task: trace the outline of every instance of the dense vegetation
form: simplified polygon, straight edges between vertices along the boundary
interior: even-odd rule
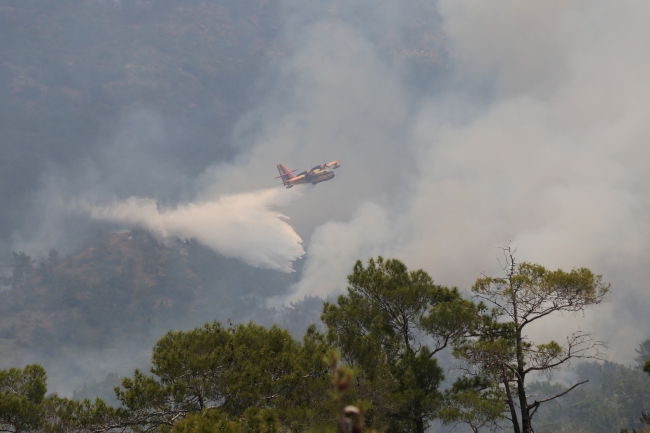
[[[634,367],[604,361],[589,334],[568,332],[569,344],[528,341],[524,326],[553,313],[578,312],[601,301],[609,287],[588,270],[550,271],[538,265],[510,263],[502,276],[480,278],[472,290],[485,304],[468,301],[455,289],[436,285],[424,271],[410,271],[399,261],[379,258],[353,267],[348,293],[335,300],[308,299],[287,309],[282,316],[259,301],[286,292],[294,277],[256,269],[219,256],[188,239],[165,245],[141,229],[87,238],[95,228],[72,224],[64,237],[85,242],[68,255],[53,249],[39,261],[24,252],[9,253],[0,282],[0,367],[22,366],[0,370],[0,431],[25,432],[175,431],[180,432],[265,432],[340,429],[346,432],[372,428],[395,432],[417,432],[459,424],[475,431],[501,428],[518,432],[610,432],[647,429],[650,421],[650,339],[641,343]],[[4,0],[0,5],[0,197],[0,252],[6,252],[12,238],[30,231],[47,211],[34,208],[34,200],[48,201],[48,175],[56,174],[69,195],[83,193],[96,175],[98,195],[150,194],[164,201],[187,193],[175,184],[199,174],[210,164],[237,156],[231,137],[237,119],[265,95],[264,79],[275,59],[288,56],[296,43],[282,35],[280,14],[287,13],[277,1],[83,0]],[[25,358],[53,362],[78,350],[104,350],[123,340],[147,348],[163,333],[152,349],[149,373],[139,370],[121,379],[116,373],[77,389],[70,400],[47,392],[47,373],[41,365],[25,365]],[[379,55],[398,60],[414,73],[411,91],[433,85],[432,65],[442,52],[430,23],[436,19],[435,6],[412,0],[401,30],[377,27],[370,38]],[[144,107],[164,119],[167,134],[150,141],[137,136],[135,148],[154,147],[139,160],[127,144],[128,118]],[[588,360],[573,367],[571,384],[531,381],[531,370],[550,373],[577,356]],[[175,169],[167,184],[143,179],[142,172],[154,155]],[[454,352],[465,373],[446,381],[442,357]],[[318,309],[323,328],[307,326]],[[254,316],[257,323],[237,324],[226,322],[226,316],[242,322]],[[331,1],[332,21],[338,1]]]
[[[510,383],[519,386],[508,371],[517,371],[517,330],[499,318],[501,311],[465,300],[456,289],[439,286],[422,270],[410,271],[400,261],[380,258],[369,260],[367,267],[358,261],[349,277],[349,293],[324,306],[322,318],[328,328],[325,334],[310,326],[300,342],[284,329],[253,324],[226,325],[216,322],[188,331],[170,331],[157,342],[152,353],[150,374],[137,370],[114,390],[119,404],[115,408],[100,400],[74,400],[46,394],[46,373],[37,365],[0,371],[0,426],[6,431],[165,431],[186,432],[211,431],[304,431],[339,426],[345,431],[362,431],[365,427],[393,432],[424,432],[436,418],[449,425],[463,423],[476,431],[498,427],[517,429],[507,397]],[[640,429],[649,420],[650,380],[641,368],[650,373],[650,340],[646,340],[637,351],[639,367],[631,368],[609,363],[582,363],[576,371],[580,379],[591,378],[590,384],[574,388],[566,385],[537,382],[523,384],[530,406],[536,408],[546,399],[557,405],[545,405],[529,417],[527,427],[536,426],[535,431],[617,431],[623,428]],[[503,284],[495,288],[511,295],[520,289],[529,295],[539,289],[558,305],[559,299],[571,299],[571,305],[596,299],[608,287],[586,269],[550,272],[535,264],[515,264],[503,279],[480,278],[473,289],[485,292],[487,284]],[[528,366],[550,358],[544,366],[574,358],[567,348],[554,342],[534,345],[521,335]],[[447,348],[454,348],[454,352],[468,363],[465,372],[447,391],[441,387],[445,374],[434,355]],[[348,367],[338,368],[336,352],[343,354],[340,360]],[[503,360],[503,369],[495,368],[495,358]],[[481,358],[479,363],[469,357],[470,352]],[[18,293],[26,286],[16,287]]]
[[[262,308],[258,300],[259,293],[269,296],[282,293],[293,279],[292,275],[256,269],[232,259],[221,257],[193,241],[187,241],[165,246],[145,231],[135,228],[130,231],[100,236],[68,255],[62,255],[53,249],[47,258],[38,263],[24,253],[13,253],[12,276],[3,279],[5,291],[0,292],[0,345],[3,349],[2,363],[15,362],[30,353],[31,357],[53,359],[71,350],[86,349],[101,350],[114,346],[116,341],[126,340],[149,347],[160,334],[171,328],[192,327],[218,317],[244,319],[256,315],[264,324],[276,319],[274,311]],[[304,320],[294,320],[298,332],[303,333],[308,323]],[[296,314],[302,310],[294,309],[286,311]],[[239,290],[233,292],[234,280]]]

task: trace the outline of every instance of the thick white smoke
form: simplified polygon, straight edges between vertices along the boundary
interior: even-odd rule
[[[510,242],[519,249],[518,258],[554,268],[589,267],[614,285],[608,305],[578,318],[569,317],[544,325],[542,338],[560,338],[566,327],[585,327],[612,345],[612,358],[620,360],[634,356],[633,348],[646,336],[650,321],[640,305],[647,304],[650,198],[648,191],[650,123],[646,119],[650,103],[649,4],[642,2],[585,1],[526,3],[510,0],[487,3],[459,0],[436,1],[451,75],[444,86],[414,101],[404,71],[382,58],[351,10],[341,8],[335,20],[323,14],[321,23],[305,25],[298,51],[285,64],[279,87],[292,89],[291,98],[275,97],[255,113],[266,127],[265,135],[253,148],[242,172],[258,170],[278,153],[300,157],[300,164],[320,158],[325,148],[342,161],[342,174],[296,206],[286,208],[308,245],[303,275],[289,301],[310,294],[323,296],[341,293],[355,260],[379,254],[400,258],[412,268],[425,268],[440,283],[468,288],[484,269],[489,275],[498,272],[498,245]]]
[[[301,236],[305,241],[307,253],[301,278],[287,302],[307,295],[332,296],[345,290],[346,278],[356,260],[380,254],[401,259],[410,267],[427,269],[438,283],[468,288],[482,271],[499,272],[496,245],[510,241],[519,249],[519,258],[554,268],[589,267],[614,284],[608,305],[570,324],[546,322],[543,332],[557,339],[563,327],[584,327],[612,344],[612,359],[627,360],[650,328],[650,317],[644,307],[650,301],[648,260],[650,253],[650,122],[646,119],[650,104],[650,3],[640,1],[580,0],[543,2],[448,0],[402,3],[360,0],[318,3],[281,0],[290,54],[276,59],[267,97],[241,119],[233,135],[233,148],[242,149],[234,159],[209,167],[199,179],[200,200],[172,209],[160,209],[155,201],[132,199],[101,207],[86,207],[95,218],[144,225],[164,236],[193,237],[221,253],[256,265],[289,271],[291,261],[303,254]],[[190,190],[191,180],[170,176],[151,177],[147,189],[132,190],[139,183],[140,166],[120,168],[126,154],[142,154],[142,162],[157,158],[154,173],[170,173],[176,162],[157,147],[170,133],[157,117],[139,115],[127,124],[104,165],[118,170],[111,183],[102,182],[87,197],[142,195],[160,197],[180,183]],[[301,201],[288,202],[298,190],[263,190],[274,175],[274,165],[281,162],[292,168],[304,169],[337,158],[343,164],[332,181],[310,188]],[[413,73],[405,58],[431,55],[425,48],[440,45],[440,63]],[[408,23],[415,23],[422,40],[414,46]],[[281,211],[292,217],[292,227],[272,207],[287,204]],[[419,8],[435,11],[433,19],[421,14]]]
[[[175,237],[184,239],[193,237],[200,243],[225,256],[238,259],[256,267],[278,270],[284,272],[293,272],[292,262],[304,254],[300,238],[291,226],[285,221],[289,218],[271,209],[276,206],[288,203],[301,192],[278,188],[274,188],[233,195],[226,195],[219,197],[181,205],[170,209],[161,209],[154,199],[133,197],[104,206],[93,206],[83,202],[78,206],[96,219],[143,226],[164,239]]]

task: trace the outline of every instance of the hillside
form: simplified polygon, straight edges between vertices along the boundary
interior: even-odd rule
[[[73,174],[64,187],[70,192],[83,192],[87,185],[78,179],[91,167],[101,176],[96,180],[110,195],[153,195],[161,199],[175,199],[177,183],[144,182],[140,168],[152,164],[151,154],[167,163],[170,178],[194,178],[214,162],[230,160],[242,150],[233,147],[232,136],[236,123],[273,90],[269,83],[280,60],[289,58],[299,41],[292,41],[283,29],[292,10],[279,0],[259,0],[190,2],[177,0],[66,0],[54,2],[6,0],[0,6],[0,151],[0,200],[6,207],[0,214],[0,247],[10,250],[6,244],[17,231],[29,238],[31,225],[39,224],[33,208],[34,195],[52,172]],[[378,54],[387,59],[407,60],[414,75],[413,80],[426,88],[435,78],[430,67],[442,58],[441,38],[432,25],[437,18],[434,6],[427,2],[411,1],[405,3],[406,24],[400,29],[389,27],[373,30],[372,38]],[[132,147],[137,150],[127,165],[122,161],[127,149],[119,148],[115,161],[106,159],[106,149],[125,140],[122,132],[129,127],[129,115],[143,108],[155,113],[165,125],[165,134],[148,139],[140,125]],[[121,183],[111,178],[118,169],[139,177],[140,182]],[[336,21],[338,1],[332,0],[322,5]]]
[[[12,209],[0,213],[0,241],[25,223],[24,215],[30,212],[29,197],[40,185],[42,175],[53,167],[76,171],[83,170],[89,159],[98,159],[126,114],[142,106],[156,111],[185,136],[181,148],[165,148],[164,143],[156,143],[157,152],[163,157],[172,159],[179,174],[196,175],[213,161],[231,158],[233,154],[228,142],[234,122],[250,104],[251,97],[260,94],[255,85],[263,67],[274,56],[281,55],[274,40],[273,7],[257,1],[227,2],[126,1],[122,2],[78,0],[44,2],[28,1],[3,1],[0,10],[0,145],[0,199]]]
[[[47,260],[37,264],[28,255],[14,253],[13,278],[7,279],[8,289],[0,293],[0,341],[4,354],[12,354],[14,359],[29,353],[55,357],[68,349],[81,348],[100,351],[120,340],[149,342],[168,329],[198,325],[211,320],[240,320],[257,315],[264,321],[264,313],[261,302],[266,297],[279,294],[287,290],[292,277],[275,272],[258,270],[215,254],[192,241],[179,241],[172,245],[163,245],[148,233],[137,228],[132,230],[99,237],[68,256],[60,257],[54,249]],[[264,287],[259,287],[259,280],[267,281]],[[13,361],[3,356],[3,364]]]
[[[162,204],[190,201],[207,166],[232,160],[253,145],[250,139],[236,140],[237,124],[277,90],[276,78],[285,61],[292,59],[302,42],[290,28],[298,18],[302,27],[319,22],[307,7],[280,0],[205,1],[157,0],[64,0],[53,2],[30,0],[7,0],[0,3],[0,203],[0,263],[5,281],[0,281],[0,364],[5,366],[47,361],[52,377],[71,377],[51,369],[77,359],[71,370],[91,364],[82,349],[94,355],[125,341],[148,350],[159,336],[170,328],[189,328],[214,319],[244,321],[254,316],[259,323],[277,320],[274,311],[262,308],[266,299],[285,292],[300,274],[301,262],[295,263],[298,273],[289,275],[260,270],[217,255],[190,241],[165,246],[148,237],[121,233],[95,236],[116,229],[68,212],[64,204],[84,199],[97,203],[134,196],[155,198]],[[435,81],[434,67],[443,56],[434,2],[411,0],[403,3],[404,21],[366,29],[377,54],[388,62],[402,61],[417,92]],[[319,316],[322,300],[315,298],[285,310],[288,326],[302,327]],[[331,22],[365,16],[375,8],[371,5],[351,12],[346,2],[329,0],[318,5]],[[12,259],[13,251],[36,255],[51,248],[75,253],[51,257],[42,263],[20,254]],[[21,259],[24,272],[15,282],[10,274]],[[102,359],[128,358],[119,350]],[[102,365],[96,380],[112,367]]]

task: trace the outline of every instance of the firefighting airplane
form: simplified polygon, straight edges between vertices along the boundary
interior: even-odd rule
[[[315,184],[332,179],[336,175],[330,170],[332,169],[340,168],[339,160],[334,161],[316,166],[311,169],[302,172],[294,176],[292,173],[298,170],[289,170],[282,164],[278,164],[277,166],[280,176],[274,178],[281,178],[283,183],[286,188],[290,188],[298,184],[304,184],[308,183]]]

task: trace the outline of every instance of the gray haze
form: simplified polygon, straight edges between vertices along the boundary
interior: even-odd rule
[[[650,127],[644,116],[650,102],[650,62],[645,54],[650,46],[650,32],[646,26],[650,6],[641,2],[547,2],[538,4],[443,1],[436,3],[440,26],[431,23],[431,33],[441,33],[443,59],[431,71],[433,79],[413,91],[408,61],[378,53],[372,20],[364,26],[355,14],[367,4],[358,1],[358,8],[339,7],[319,21],[310,21],[315,11],[292,10],[291,30],[303,41],[293,56],[280,66],[279,94],[273,94],[243,121],[262,126],[253,148],[239,157],[236,164],[216,164],[205,176],[221,191],[260,188],[265,180],[247,175],[282,159],[300,168],[320,159],[340,158],[343,166],[334,181],[317,186],[302,199],[283,209],[308,245],[303,275],[289,300],[308,295],[328,296],[342,291],[352,262],[378,254],[399,257],[412,267],[423,267],[440,283],[468,288],[481,271],[498,272],[499,245],[512,244],[520,260],[537,262],[551,268],[589,267],[614,285],[608,303],[583,317],[556,319],[539,330],[544,338],[560,338],[567,321],[610,343],[610,358],[628,363],[650,327],[650,315],[644,314],[650,298],[647,282],[649,196],[647,191]],[[379,21],[386,20],[399,31],[405,14],[388,4],[370,14]]]
[[[288,216],[294,243],[306,251],[296,282],[268,302],[275,307],[310,296],[329,297],[345,291],[346,277],[355,261],[380,254],[403,260],[409,267],[426,269],[438,283],[468,289],[481,272],[499,273],[499,244],[517,247],[517,258],[555,268],[589,267],[613,284],[608,304],[581,317],[563,317],[538,330],[540,338],[560,338],[567,325],[588,330],[609,343],[611,360],[631,363],[636,345],[649,335],[649,237],[650,125],[646,118],[650,105],[650,4],[639,1],[553,1],[529,4],[513,0],[483,3],[464,0],[405,2],[354,0],[317,3],[281,0],[276,5],[273,53],[251,73],[245,103],[232,111],[217,99],[205,110],[181,121],[146,101],[135,101],[104,127],[72,165],[54,160],[42,167],[32,189],[24,193],[20,201],[25,217],[12,219],[4,249],[39,255],[53,247],[69,250],[97,228],[108,231],[147,221],[140,218],[104,218],[113,222],[97,222],[73,205],[82,201],[101,208],[133,198],[156,200],[160,209],[181,209],[231,196],[249,195],[278,186],[276,163],[301,170],[336,158],[342,161],[333,181],[301,188],[304,195],[266,210]],[[194,145],[193,128],[219,118],[226,111],[232,118],[217,140]],[[235,238],[214,240],[214,250],[259,265]],[[172,231],[179,236],[200,236],[215,228],[203,217],[204,228]],[[289,261],[303,254],[289,245],[275,267],[285,269]],[[223,241],[242,251],[230,255]],[[274,194],[291,194],[296,191],[278,190]]]

